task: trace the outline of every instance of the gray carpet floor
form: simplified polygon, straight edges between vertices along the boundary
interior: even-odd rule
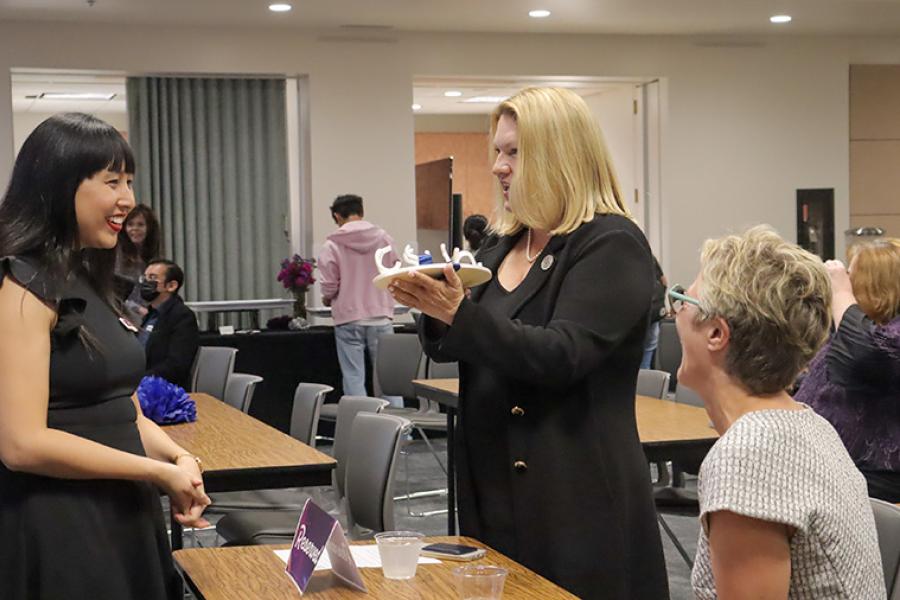
[[[446,481],[445,476],[434,457],[422,442],[413,442],[407,448],[407,454],[401,457],[396,471],[395,496],[406,493],[407,488],[412,491],[439,489],[445,487]],[[414,516],[419,514],[446,509],[446,496],[438,496],[431,498],[422,498],[411,501],[399,501],[395,503],[396,528],[419,531],[429,535],[447,535],[447,514],[434,514],[430,516]],[[665,533],[661,529],[668,575],[671,600],[688,600],[693,598],[690,586],[690,570]],[[698,532],[697,518],[666,515],[665,520],[686,550],[689,556],[694,557]],[[222,543],[213,530],[185,534],[185,547],[197,544],[206,547],[214,546]],[[316,488],[316,495],[323,508],[334,514],[338,512],[333,493],[327,488]],[[442,461],[446,461],[446,445],[443,439],[432,441]],[[324,446],[319,449],[328,454],[330,447]],[[211,516],[210,521],[215,521],[219,517]],[[548,490],[548,496],[552,496],[552,490]],[[694,484],[688,481],[688,487]]]

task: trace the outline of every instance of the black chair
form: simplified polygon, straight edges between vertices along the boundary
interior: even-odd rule
[[[887,597],[891,600],[900,600],[900,585],[898,585],[898,570],[900,570],[900,507],[878,499],[870,498],[878,537],[887,593]]]
[[[681,347],[674,319],[664,319],[660,321],[660,330],[658,344],[655,356],[655,368],[670,373],[669,392],[675,391],[677,384],[677,370],[680,365],[682,356]]]
[[[361,412],[353,418],[344,485],[349,526],[348,531],[351,537],[367,537],[368,533],[361,536],[354,535],[356,526],[371,533],[394,529],[392,487],[395,464],[403,436],[409,428],[409,422],[396,416]],[[228,514],[217,523],[217,532],[227,542],[223,545],[251,545],[288,543],[293,538],[299,516],[297,512],[271,511],[242,511]]]

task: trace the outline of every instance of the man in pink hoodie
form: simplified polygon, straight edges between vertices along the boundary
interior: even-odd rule
[[[342,195],[335,200],[330,209],[338,229],[326,239],[317,261],[324,304],[332,308],[338,357],[342,373],[344,394],[365,396],[365,351],[368,347],[371,361],[375,364],[379,335],[393,333],[393,300],[387,292],[377,289],[371,281],[378,273],[374,258],[375,250],[393,244],[392,238],[381,228],[364,220],[362,197],[355,195]],[[393,251],[386,256],[386,264],[392,265],[398,258]]]

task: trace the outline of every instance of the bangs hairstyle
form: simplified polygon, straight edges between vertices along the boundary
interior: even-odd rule
[[[731,333],[725,361],[725,371],[754,395],[770,395],[786,389],[812,358],[827,338],[831,320],[831,284],[823,263],[818,257],[784,240],[768,226],[757,226],[740,235],[732,235],[704,242],[701,257],[700,305],[697,320],[701,322],[718,316],[726,321]]]
[[[500,116],[507,115],[517,122],[518,160],[510,188],[510,211],[504,210],[502,194],[498,193],[499,200],[495,228],[500,235],[511,235],[526,227],[551,231],[553,235],[570,233],[583,223],[591,221],[596,214],[617,214],[632,218],[624,202],[599,125],[582,98],[565,88],[525,88],[497,106],[491,116],[491,140],[495,136]]]
[[[65,113],[48,118],[35,128],[23,144],[15,162],[7,191],[0,206],[0,255],[29,256],[38,261],[47,276],[57,289],[77,267],[84,267],[91,283],[101,295],[109,300],[116,250],[88,249],[77,251],[78,231],[74,200],[76,191],[82,182],[104,169],[134,174],[135,162],[129,145],[115,128],[98,118],[82,113]]]
[[[852,266],[850,276],[853,292],[861,309],[876,323],[883,325],[900,315],[900,238],[886,238],[885,239],[853,245],[848,252]]]

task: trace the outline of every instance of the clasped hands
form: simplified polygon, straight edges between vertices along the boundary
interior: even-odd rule
[[[451,264],[446,264],[443,270],[444,280],[439,280],[411,270],[408,275],[394,278],[388,287],[388,291],[397,302],[415,309],[448,325],[452,325],[459,306],[467,294],[458,275]]]
[[[176,521],[183,526],[199,528],[209,527],[210,523],[202,516],[203,511],[211,502],[204,489],[202,476],[198,465],[192,457],[186,455],[174,463],[160,463],[161,472],[158,483],[169,496],[173,515]]]

